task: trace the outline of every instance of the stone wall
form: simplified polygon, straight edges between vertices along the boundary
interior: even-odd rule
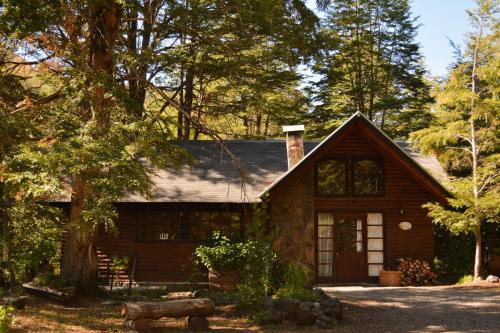
[[[314,172],[312,167],[293,183],[288,185],[286,189],[275,196],[273,196],[270,202],[269,209],[270,224],[275,236],[274,248],[281,262],[300,262],[309,268],[314,272],[314,260],[315,256],[314,251],[315,246],[314,241]]]

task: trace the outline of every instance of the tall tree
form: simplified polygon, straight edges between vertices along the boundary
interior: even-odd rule
[[[499,79],[500,67],[498,38],[500,32],[498,19],[499,5],[497,0],[478,0],[476,9],[468,12],[473,31],[467,35],[467,47],[451,70],[448,79],[437,91],[436,121],[430,128],[421,130],[412,134],[412,139],[424,152],[437,154],[457,178],[452,182],[454,198],[449,199],[449,208],[432,202],[426,205],[434,222],[442,224],[455,233],[472,233],[476,239],[474,274],[475,278],[479,278],[481,273],[482,251],[482,225],[486,222],[500,222],[500,176],[500,152],[498,118],[498,111],[500,107],[500,90]]]
[[[397,138],[404,138],[410,132],[427,126],[431,117],[428,104],[431,100],[429,93],[429,88],[424,79],[425,70],[422,65],[422,57],[415,39],[417,26],[411,14],[408,0],[335,0],[319,2],[326,13],[322,35],[323,44],[322,53],[313,70],[322,77],[319,82],[313,89],[317,105],[312,115],[315,122],[322,125],[317,128],[318,134],[325,134],[354,112],[361,111],[388,133]]]

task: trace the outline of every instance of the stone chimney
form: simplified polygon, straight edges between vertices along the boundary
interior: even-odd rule
[[[303,137],[304,131],[304,125],[295,125],[291,126],[283,126],[283,132],[287,135],[286,139],[287,149],[288,169],[290,169],[296,165],[304,156],[304,141]]]

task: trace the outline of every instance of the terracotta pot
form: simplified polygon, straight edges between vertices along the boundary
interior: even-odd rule
[[[238,271],[234,270],[235,271],[228,271],[220,273],[213,271],[209,271],[208,275],[209,285],[210,289],[225,291],[232,291],[237,289],[237,285],[240,280],[240,276]]]
[[[488,263],[488,273],[492,275],[499,276],[500,276],[500,255],[492,255]]]

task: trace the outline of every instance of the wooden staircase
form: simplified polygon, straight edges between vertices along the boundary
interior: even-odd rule
[[[97,250],[98,264],[98,280],[106,285],[111,286],[117,286],[119,287],[128,286],[131,280],[127,270],[120,270],[116,272],[113,272],[112,267],[112,258],[108,255],[98,248]],[[132,278],[132,285],[136,285],[135,280],[134,282]],[[130,266],[133,267],[134,265]]]

